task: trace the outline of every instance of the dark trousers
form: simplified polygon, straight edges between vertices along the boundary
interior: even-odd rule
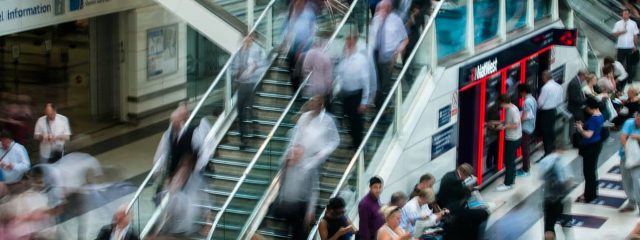
[[[564,210],[564,206],[561,199],[547,200],[545,198],[544,205],[544,231],[547,232],[554,232],[555,234],[554,227],[556,223],[560,218]]]
[[[556,113],[556,109],[551,109],[549,110],[540,110],[538,113],[538,118],[540,119],[539,123],[544,123],[537,126],[540,130],[542,136],[544,149],[545,153],[545,156],[551,153],[555,150],[556,145],[555,144],[556,137],[555,133]]]
[[[288,226],[290,232],[292,236],[291,240],[303,240],[307,239],[309,232],[307,227],[304,222],[305,217],[308,203],[306,202],[298,202],[294,203],[284,203],[288,210],[282,214]]]
[[[377,90],[375,102],[377,109],[381,109],[382,105],[384,102],[386,97],[390,94],[389,91],[391,87],[392,83],[391,79],[392,75],[392,66],[390,62],[377,62],[376,67],[378,79]]]
[[[583,173],[585,181],[584,193],[584,197],[585,201],[589,202],[593,200],[597,197],[597,163],[598,159],[602,146],[602,141],[591,144],[586,144],[581,146],[579,150],[579,154],[583,159]]]
[[[530,161],[531,145],[533,134],[530,134],[523,131],[521,140],[522,160],[522,171],[527,172],[529,172],[530,168]]]
[[[629,76],[627,79],[628,82],[631,82],[633,79],[635,67],[633,63],[630,61],[630,57],[633,51],[633,49],[617,49],[617,59],[625,68]]]
[[[357,149],[362,141],[363,136],[364,122],[362,114],[357,112],[360,105],[362,98],[363,90],[356,90],[358,91],[346,92],[341,93],[341,98],[343,105],[343,110],[345,115],[347,115],[350,128],[350,133],[352,140],[352,145],[354,149]]]
[[[515,181],[516,169],[515,161],[516,157],[516,152],[519,145],[520,147],[520,140],[505,140],[504,149],[504,154],[505,174],[504,185],[510,186],[514,184]]]
[[[254,83],[239,83],[238,88],[237,105],[236,105],[238,117],[238,121],[241,138],[244,145],[244,138],[247,133],[247,126],[245,121],[251,120],[252,116],[252,112],[251,108],[253,104],[254,95],[253,91]]]

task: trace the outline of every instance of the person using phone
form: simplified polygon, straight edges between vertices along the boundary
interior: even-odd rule
[[[320,240],[346,240],[351,239],[353,234],[357,232],[356,228],[354,227],[352,223],[345,214],[345,207],[346,205],[343,199],[339,197],[336,197],[329,200],[326,211],[325,217],[320,221],[318,229],[320,236]]]

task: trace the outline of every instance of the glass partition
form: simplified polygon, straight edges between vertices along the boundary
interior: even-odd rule
[[[527,6],[527,0],[506,0],[506,31],[509,32],[522,28],[526,26]]]
[[[438,60],[454,54],[464,51],[466,46],[467,5],[467,0],[456,0],[454,1],[447,1],[447,5],[443,7],[437,15],[436,22],[436,26],[456,26],[454,27],[442,27],[436,28],[438,45]]]
[[[551,16],[551,4],[552,0],[534,0],[534,3],[535,21],[538,21]]]
[[[500,1],[498,0],[477,0],[473,2],[474,30],[474,41],[476,45],[480,44],[495,37],[498,32]]]

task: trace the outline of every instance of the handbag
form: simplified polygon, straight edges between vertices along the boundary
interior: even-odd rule
[[[614,107],[611,100],[609,99],[608,98],[605,102],[605,106],[607,110],[608,114],[609,112],[607,120],[612,121],[618,116],[617,112]]]
[[[635,167],[640,166],[640,144],[637,140],[630,138],[629,138],[625,146],[625,167],[629,169]]]

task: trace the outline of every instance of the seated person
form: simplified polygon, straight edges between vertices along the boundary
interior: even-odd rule
[[[454,171],[449,172],[444,175],[440,183],[439,191],[436,196],[436,200],[439,206],[443,207],[448,205],[454,202],[460,201],[471,189],[464,185],[463,181],[473,175],[473,167],[467,163],[463,163]]]
[[[479,237],[483,235],[486,222],[490,214],[484,209],[473,209],[468,207],[468,201],[471,196],[471,192],[466,192],[463,198],[446,206],[450,213],[450,221],[446,221],[443,226],[444,232],[444,240],[469,240],[480,239]]]
[[[1,183],[9,185],[14,184],[20,181],[25,173],[29,170],[31,165],[29,157],[25,147],[13,140],[11,134],[7,131],[3,131],[0,135],[0,140],[1,144],[0,149],[0,175],[4,177],[0,182]]]
[[[425,221],[421,225],[425,227],[431,227],[436,226],[448,210],[444,209],[438,213],[434,213],[432,209],[429,208],[429,204],[435,204],[435,195],[432,189],[428,188],[425,188],[416,196],[411,199],[401,210],[401,219],[400,224],[403,229],[414,235],[415,231],[424,231],[424,229],[415,229],[417,221]]]
[[[613,123],[617,126],[621,126],[628,119],[633,117],[635,113],[640,110],[640,97],[638,97],[638,91],[634,88],[630,87],[627,91],[627,95],[619,98],[619,100],[622,104],[622,109],[618,113],[618,117],[614,118]]]
[[[321,240],[346,240],[351,239],[352,235],[356,232],[355,228],[352,223],[345,214],[345,207],[346,205],[343,199],[339,197],[336,197],[329,200],[325,217],[320,221],[318,228]]]
[[[433,186],[435,182],[435,177],[431,174],[428,173],[421,176],[420,179],[419,183],[416,184],[413,191],[408,198],[412,199],[416,196],[419,195],[422,190],[428,188],[433,188]]]

